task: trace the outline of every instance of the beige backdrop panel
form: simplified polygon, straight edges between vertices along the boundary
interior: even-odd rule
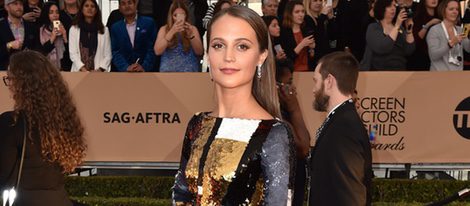
[[[453,117],[456,108],[459,103],[470,96],[469,88],[470,82],[470,73],[465,72],[362,72],[359,77],[357,88],[358,94],[358,112],[370,133],[369,125],[378,125],[379,131],[372,129],[375,133],[375,137],[372,141],[373,163],[470,163],[470,140],[459,135],[454,128]],[[312,74],[298,73],[294,75],[299,92],[299,97],[307,125],[313,138],[315,132],[327,114],[313,111],[312,106],[313,97],[312,92]],[[470,116],[470,111],[459,113]],[[392,104],[385,104],[388,100]],[[470,121],[466,124],[470,127]],[[376,118],[372,117],[375,112]],[[380,105],[381,100],[384,104]],[[376,100],[375,104],[371,103]]]
[[[214,101],[213,86],[207,73],[186,73],[182,74],[168,73],[140,73],[136,74],[124,73],[62,73],[70,87],[86,129],[87,140],[89,147],[87,161],[179,162],[182,141],[187,123],[195,112],[211,110]],[[454,128],[452,119],[457,105],[470,95],[468,91],[470,76],[469,72],[362,72],[358,82],[358,110],[367,128],[375,134],[372,139],[374,163],[464,163],[470,161],[470,140],[461,137]],[[312,91],[312,73],[295,73],[294,77],[298,92],[299,99],[306,123],[312,137],[326,114],[315,112],[312,107],[313,98]],[[0,111],[11,110],[13,104],[6,86],[0,86]],[[460,112],[459,115],[470,114],[470,112]]]

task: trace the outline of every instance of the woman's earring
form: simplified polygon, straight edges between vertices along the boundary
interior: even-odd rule
[[[261,79],[262,73],[262,64],[261,64],[256,67],[257,73],[257,78],[260,79]]]

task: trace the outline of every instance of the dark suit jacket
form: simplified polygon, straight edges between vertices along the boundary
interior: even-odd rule
[[[365,47],[365,35],[367,27],[363,25],[362,21],[368,14],[368,1],[360,0],[339,0],[337,6],[334,11],[336,17],[328,21],[333,25],[334,25],[332,30],[328,35],[332,38],[337,40],[336,50],[343,51],[345,47],[349,47],[353,55],[360,61],[364,53]]]
[[[317,24],[316,25],[314,19],[309,16],[305,18],[305,24],[308,25],[313,29],[314,33],[315,45],[316,45],[314,50],[315,54],[313,58],[313,66],[315,67],[317,64],[320,58],[327,54],[331,52],[330,49],[328,33],[328,28],[332,26],[328,22],[328,18],[325,14],[321,14],[315,19],[317,20]]]
[[[152,71],[154,68],[155,56],[153,47],[156,39],[156,29],[154,21],[151,18],[143,16],[138,16],[135,34],[134,45],[133,48],[126,28],[125,20],[119,21],[113,24],[111,32],[112,61],[118,71],[127,71],[127,67],[135,62],[139,58],[139,62],[146,71]]]
[[[354,104],[350,102],[346,102],[345,104],[337,108],[331,118],[325,126],[319,137],[313,150],[309,170],[311,175],[310,188],[310,200],[309,205],[314,206],[330,205],[339,206],[345,205],[349,206],[364,205],[370,205],[371,201],[371,195],[370,186],[372,175],[372,164],[371,147],[366,130],[356,111]]]
[[[7,18],[2,19],[0,22],[0,70],[7,70],[9,63],[9,58],[11,54],[20,50],[8,50],[6,46],[8,42],[16,40],[10,28],[9,23]],[[40,50],[41,48],[39,38],[38,28],[32,24],[24,21],[25,33],[24,39],[23,46],[21,50],[28,49],[33,50]]]

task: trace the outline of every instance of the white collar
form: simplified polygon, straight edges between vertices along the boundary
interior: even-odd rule
[[[333,114],[334,114],[335,110],[340,106],[344,104],[346,103],[344,102],[348,102],[348,101],[352,103],[353,102],[352,99],[347,99],[347,100],[338,104],[328,113],[327,117]]]

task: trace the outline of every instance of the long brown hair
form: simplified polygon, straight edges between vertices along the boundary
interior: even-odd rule
[[[295,0],[291,0],[293,1],[288,2],[284,11],[282,26],[288,28],[292,28],[294,24],[293,16],[293,12],[296,5],[298,5],[302,6],[306,11],[306,9],[301,1]],[[304,26],[302,25],[306,23],[304,22],[303,22],[301,26]]]
[[[174,0],[170,7],[168,17],[167,19],[166,32],[168,32],[174,24],[173,15],[176,9],[180,8],[184,10],[186,15],[185,16],[185,22],[187,22],[189,17],[189,11],[185,3],[181,0]],[[181,38],[183,46],[183,50],[187,52],[191,49],[190,39],[184,35],[184,32],[181,32]],[[177,46],[178,42],[177,36],[176,35],[171,38],[171,39],[168,46],[169,48],[173,48]]]
[[[461,10],[459,1],[455,0],[444,0],[440,2],[437,8],[437,13],[439,19],[444,20],[445,16],[446,7],[447,8],[449,3],[453,1],[457,3],[458,7],[459,17],[460,17]],[[453,22],[457,24],[459,20],[459,19],[457,19],[457,22]]]
[[[76,166],[80,164],[85,155],[86,145],[83,138],[84,130],[79,117],[71,95],[58,69],[44,56],[38,52],[34,51],[22,51],[11,56],[8,74],[12,80],[11,89],[15,103],[14,106],[15,113],[21,113],[25,114],[28,127],[27,137],[32,141],[34,135],[39,135],[42,158],[49,162],[59,164],[64,172],[72,172]]]
[[[272,48],[268,30],[263,20],[257,13],[250,9],[243,6],[236,5],[220,11],[213,17],[208,27],[207,34],[207,42],[210,42],[212,26],[218,19],[225,15],[229,15],[233,17],[241,19],[248,23],[254,29],[259,45],[259,52],[262,53],[267,51],[268,55],[264,63],[261,67],[262,75],[259,80],[254,74],[253,79],[252,94],[260,105],[269,113],[274,117],[281,118],[278,94],[276,89],[274,56],[272,52]]]
[[[96,26],[97,26],[99,35],[100,34],[104,34],[105,27],[104,26],[102,21],[101,12],[100,8],[96,0],[82,0],[80,4],[79,11],[76,18],[74,19],[73,24],[73,25],[77,25],[79,28],[82,23],[85,23],[85,18],[83,14],[83,8],[85,4],[87,1],[91,1],[94,5],[97,11],[93,19],[92,24]]]

